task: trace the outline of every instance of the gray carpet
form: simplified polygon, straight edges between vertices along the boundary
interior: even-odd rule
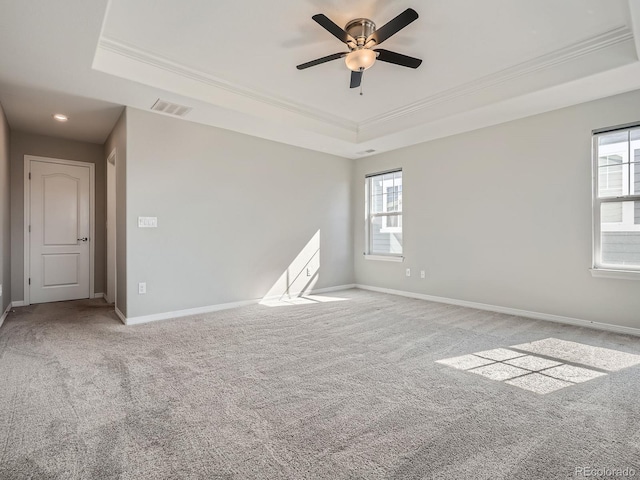
[[[640,478],[640,366],[627,364],[615,371],[598,362],[603,353],[585,354],[590,345],[640,355],[638,338],[351,289],[330,295],[348,300],[282,307],[252,306],[188,318],[125,327],[101,300],[88,300],[16,308],[0,330],[0,479],[233,479],[322,478],[331,479],[422,478],[461,479],[548,479],[581,478],[576,468],[632,468]],[[552,359],[559,344],[531,343],[550,338],[584,345],[561,353],[569,366],[582,365],[600,374],[586,382],[579,379],[545,395],[505,381],[437,361],[488,351],[517,345],[520,356],[535,351],[539,362]]]

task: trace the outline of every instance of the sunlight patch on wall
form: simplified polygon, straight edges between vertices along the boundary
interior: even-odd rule
[[[287,268],[260,302],[261,305],[272,306],[307,305],[322,303],[333,301],[346,300],[340,298],[319,296],[310,294],[319,278],[320,262],[320,230],[318,230]]]
[[[469,372],[540,394],[547,394],[560,389],[606,376],[608,372],[613,372],[640,364],[640,356],[605,348],[593,346],[552,338],[496,349],[440,360],[436,362],[450,367]]]

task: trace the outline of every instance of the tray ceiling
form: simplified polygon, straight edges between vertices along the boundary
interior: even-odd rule
[[[28,88],[67,98],[71,96],[105,103],[103,110],[113,115],[114,103],[149,110],[159,97],[192,108],[185,119],[352,158],[367,150],[384,151],[589,100],[640,88],[640,73],[633,26],[638,10],[637,0],[519,0],[388,2],[377,0],[350,2],[315,0],[293,2],[285,0],[236,2],[222,1],[119,0],[88,2],[72,0],[53,7],[43,0],[33,0],[43,8],[34,10],[17,2],[3,11],[7,25],[0,53],[3,64],[15,67],[10,74],[0,74],[0,102],[9,103],[1,90],[13,92],[6,116],[25,126],[30,120],[17,112],[22,97],[29,97]],[[363,77],[363,96],[348,88],[349,72],[341,59],[298,72],[296,65],[346,48],[310,18],[317,13],[324,13],[341,26],[356,17],[370,17],[379,27],[407,8],[415,8],[421,17],[384,43],[384,48],[424,59],[417,71],[378,61]],[[10,35],[26,29],[39,32],[35,40]]]

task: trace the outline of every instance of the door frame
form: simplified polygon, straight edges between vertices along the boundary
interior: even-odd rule
[[[24,305],[30,305],[30,287],[29,283],[30,269],[30,238],[29,227],[31,222],[30,211],[30,196],[31,192],[29,175],[31,171],[31,162],[33,161],[83,167],[88,167],[90,174],[90,192],[89,196],[90,206],[89,210],[90,216],[90,237],[89,241],[90,251],[90,257],[89,261],[90,267],[89,278],[90,282],[89,293],[89,298],[95,298],[94,285],[95,239],[95,163],[68,160],[29,155],[24,155],[24,238],[23,236],[24,245]]]
[[[106,253],[105,257],[108,258],[108,254],[110,247],[110,238],[113,242],[113,276],[114,274],[113,283],[113,306],[117,305],[117,221],[113,221],[113,225],[108,224],[110,207],[109,202],[109,189],[113,188],[113,203],[110,208],[113,208],[113,217],[117,219],[117,152],[115,147],[107,158],[105,175],[106,179],[106,220],[107,224],[106,235]],[[105,275],[106,279],[104,297],[108,303],[107,295],[109,288],[109,283],[108,274],[109,266],[107,261],[105,268]],[[109,164],[112,164],[114,169],[113,178],[113,186],[109,182]],[[109,234],[112,230],[113,235]]]

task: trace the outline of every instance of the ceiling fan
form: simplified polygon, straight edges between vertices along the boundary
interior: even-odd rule
[[[375,23],[369,19],[365,18],[354,19],[347,23],[344,30],[323,14],[315,14],[312,19],[341,41],[347,45],[349,51],[337,53],[320,58],[298,65],[297,69],[301,70],[344,57],[346,65],[351,71],[350,88],[356,88],[361,85],[363,72],[372,66],[377,60],[415,69],[420,66],[423,60],[387,50],[374,48],[418,18],[418,13],[414,10],[409,8],[377,30]]]

